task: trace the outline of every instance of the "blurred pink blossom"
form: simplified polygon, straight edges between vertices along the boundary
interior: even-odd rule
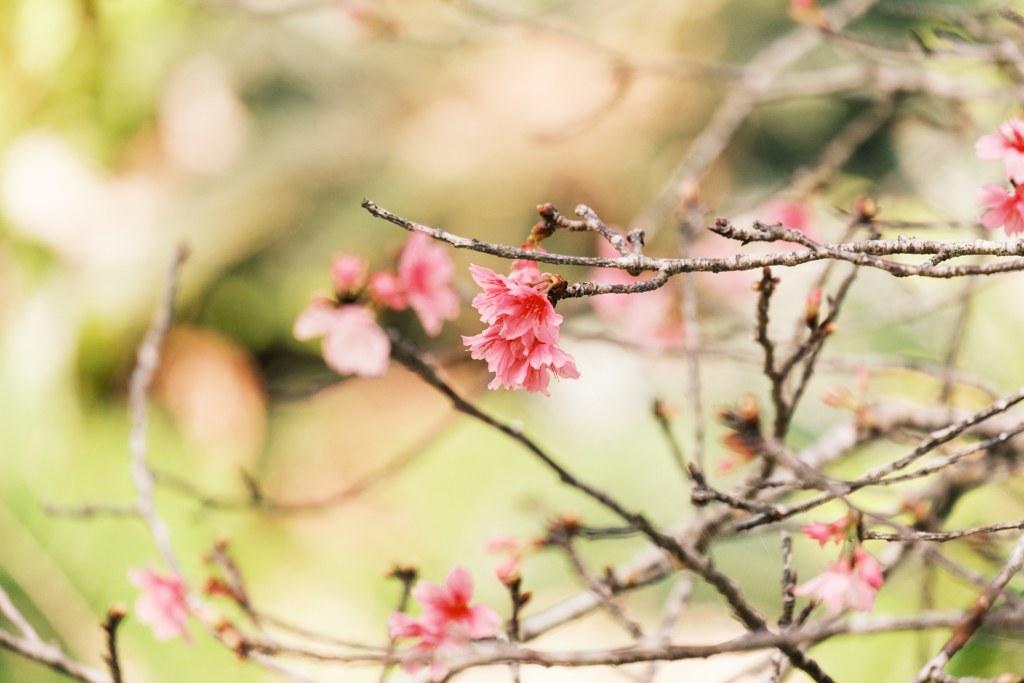
[[[875,557],[860,546],[854,552],[854,565],[857,572],[866,583],[876,590],[880,589],[883,584],[884,578],[881,565]]]
[[[824,603],[831,612],[838,613],[845,607],[858,611],[872,611],[874,604],[876,588],[863,577],[853,572],[848,557],[842,557],[836,562],[831,564],[826,571],[794,590],[795,595],[808,595]]]
[[[503,535],[490,538],[486,544],[486,551],[491,554],[504,556],[497,566],[496,571],[497,576],[502,583],[508,584],[520,578],[520,567],[525,555],[540,546],[538,541],[519,541],[512,537]]]
[[[248,116],[244,106],[232,88],[231,75],[225,65],[213,57],[203,56],[189,63],[172,76],[161,98],[158,119],[160,140],[171,161],[184,170],[202,174],[216,174],[225,171],[242,149],[248,129]]]
[[[591,303],[598,316],[614,324],[618,335],[622,339],[648,348],[659,349],[680,349],[686,340],[680,308],[680,302],[672,287],[672,283],[648,292],[625,294],[607,294],[591,297]],[[592,280],[606,284],[630,284],[641,281],[642,277],[635,277],[622,270],[613,268],[598,268],[591,271],[590,276]],[[616,251],[603,238],[598,241],[598,255],[607,258],[617,258],[621,255]]]
[[[817,237],[817,229],[815,224],[811,207],[807,201],[803,200],[776,197],[763,204],[758,211],[762,221],[767,224],[781,223],[783,227],[800,231],[812,239]]]
[[[976,204],[983,207],[990,207],[988,211],[983,214],[979,220],[986,228],[993,229],[1004,226],[1007,235],[1024,232],[1024,189],[1024,185],[1016,187],[1013,191],[1009,191],[996,184],[985,184],[979,190],[976,197]]]
[[[473,591],[472,579],[467,571],[458,564],[448,572],[444,587],[428,581],[420,581],[412,591],[412,595],[424,610],[416,620],[401,612],[394,612],[389,619],[389,633],[392,638],[419,638],[420,642],[412,648],[412,653],[444,654],[445,650],[451,651],[461,649],[469,640],[496,636],[502,622],[500,616],[492,608],[482,605],[470,605]],[[449,669],[441,662],[435,659],[430,663],[431,679],[440,682],[447,674]],[[424,666],[424,662],[408,661],[401,664],[408,673],[413,673]]]
[[[822,548],[829,540],[838,543],[842,543],[846,538],[846,534],[851,521],[849,516],[845,516],[829,524],[817,522],[801,527],[801,532],[813,539],[818,541]]]
[[[580,376],[571,356],[558,348],[559,326],[563,319],[555,310],[544,292],[483,267],[472,265],[470,269],[473,279],[485,290],[474,298],[473,305],[481,314],[481,320],[491,325],[480,334],[472,337],[463,337],[463,342],[471,348],[473,358],[486,360],[490,371],[497,375],[488,386],[493,390],[502,385],[510,389],[526,389],[530,393],[542,393],[550,395],[547,389],[550,379],[549,372],[561,378],[575,379]]]
[[[1024,181],[1024,121],[1013,118],[997,128],[997,132],[981,137],[977,142],[975,146],[977,157],[984,160],[1003,160],[1006,179],[1019,183]]]
[[[454,272],[454,265],[445,246],[436,243],[425,233],[415,232],[407,240],[398,261],[397,274],[409,304],[417,314],[425,331],[433,337],[439,333],[444,320],[454,320],[458,314],[458,297],[450,285]]]
[[[821,601],[834,613],[840,612],[844,606],[857,611],[872,611],[874,604],[876,591],[883,585],[884,578],[881,566],[877,559],[859,545],[854,551],[852,557],[843,556],[823,573],[793,591],[798,595],[810,595]]]
[[[401,284],[394,275],[386,271],[379,271],[370,276],[368,284],[369,293],[372,299],[376,304],[397,310],[404,310],[409,304]]]
[[[129,581],[142,592],[135,602],[135,612],[140,622],[151,626],[155,637],[160,640],[166,640],[178,636],[191,643],[186,624],[188,614],[187,599],[187,587],[182,579],[173,575],[164,576],[150,567],[143,569],[129,569],[128,574]]]
[[[344,254],[336,257],[332,264],[332,283],[339,294],[349,293],[357,288],[365,278],[367,270],[367,265],[365,260],[359,256]]]
[[[341,375],[354,374],[371,378],[380,377],[385,374],[389,363],[390,341],[386,333],[377,325],[371,312],[363,306],[351,304],[336,308],[327,300],[320,298],[313,300],[294,323],[293,334],[298,339],[303,341],[323,335],[322,351],[326,364]]]

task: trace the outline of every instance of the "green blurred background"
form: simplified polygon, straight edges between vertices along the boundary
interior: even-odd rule
[[[507,613],[506,598],[483,546],[491,534],[538,535],[550,516],[575,510],[594,526],[616,521],[567,489],[512,442],[452,414],[442,397],[398,366],[383,381],[340,380],[323,366],[316,345],[295,342],[290,327],[314,290],[328,288],[331,258],[342,251],[364,255],[374,268],[391,267],[406,234],[360,209],[363,196],[406,218],[478,239],[518,245],[536,220],[536,204],[590,205],[608,222],[624,226],[655,194],[726,91],[721,84],[640,73],[623,90],[609,46],[639,63],[664,64],[677,56],[742,63],[794,25],[782,0],[541,0],[484,4],[420,0],[3,0],[0,14],[0,581],[41,631],[96,666],[103,647],[98,623],[109,604],[135,600],[125,569],[158,562],[152,543],[137,521],[61,519],[44,514],[41,503],[129,502],[126,383],[169,256],[178,241],[189,244],[178,314],[155,390],[150,440],[154,464],[214,497],[245,497],[244,471],[276,499],[308,500],[342,489],[428,439],[421,455],[394,476],[334,510],[293,516],[209,510],[190,498],[162,488],[157,499],[194,586],[206,576],[201,556],[226,535],[258,605],[270,613],[342,637],[381,642],[400,587],[383,577],[393,562],[415,563],[435,581],[456,561],[472,569],[479,598]],[[467,265],[506,266],[493,258],[453,251],[464,301],[461,318],[430,340],[407,311],[384,319],[453,364],[455,378],[491,410],[524,426],[571,468],[667,525],[689,515],[688,495],[650,412],[654,399],[685,406],[685,358],[633,350],[595,338],[609,330],[584,301],[565,301],[564,347],[576,357],[582,379],[553,385],[551,398],[485,391],[486,369],[467,360],[458,335],[478,333]],[[811,199],[817,234],[837,240],[852,200],[861,193],[877,197],[884,219],[974,219],[976,187],[1001,180],[999,164],[975,160],[972,143],[1013,110],[1001,104],[955,105],[924,95],[898,98],[894,121],[862,146],[831,185]],[[794,99],[760,107],[701,185],[704,205],[742,225],[870,101],[865,93]],[[902,281],[868,271],[860,276],[829,352],[850,360],[880,354],[943,362],[963,283]],[[978,283],[958,364],[1007,392],[1024,383],[1022,277],[1010,274]],[[272,680],[208,639],[162,643],[131,618],[121,632],[130,682]],[[839,640],[818,649],[819,660],[843,682],[908,679],[945,638],[938,634]],[[757,358],[750,332],[753,273],[697,277],[706,344]],[[771,615],[779,609],[780,550],[775,530],[716,545],[715,557]],[[906,48],[913,30],[930,43],[957,26],[927,3],[882,2],[851,29]],[[723,451],[713,409],[767,389],[754,364],[709,355],[703,365],[711,461]],[[982,633],[950,668],[985,676],[1024,668],[1019,640]],[[525,565],[532,613],[579,589],[563,557],[543,552]],[[950,524],[966,525],[1021,517],[1024,488],[1012,481],[964,500]],[[851,384],[848,372],[821,372],[797,417],[790,444],[798,448],[847,415],[817,401],[825,387]],[[678,637],[707,643],[738,632],[717,597],[701,586]],[[817,267],[783,271],[773,324],[778,336],[793,330]],[[935,401],[940,382],[909,370],[875,373],[868,396]],[[547,637],[558,646],[591,647],[627,641],[613,624],[599,615]],[[877,612],[907,612],[921,608],[921,573],[912,567],[880,591]],[[667,666],[660,679],[723,680],[757,655]],[[62,677],[0,651],[0,681],[50,682]],[[628,559],[643,544],[622,540],[587,543],[582,550],[595,567]],[[656,624],[666,583],[629,596],[625,604],[644,624]],[[936,574],[936,606],[965,608],[974,590]],[[961,59],[919,65],[970,79],[997,81],[991,69]],[[623,680],[615,671],[527,671],[523,680]],[[822,46],[796,67],[818,68],[862,57],[854,50]],[[553,252],[594,254],[590,235],[558,234],[544,245]],[[825,566],[829,553],[798,540],[797,561],[806,579]],[[839,473],[850,476],[900,448],[891,445],[857,456]],[[664,228],[647,248],[651,255],[675,255],[675,231]],[[320,671],[322,681],[376,680],[375,670]],[[697,242],[698,253],[726,255],[737,248],[708,233]],[[987,401],[980,391],[960,390],[953,403],[974,409]],[[984,572],[993,567],[964,547],[949,553]],[[465,680],[507,680],[500,668],[465,674]],[[969,228],[914,233],[966,239],[977,234]],[[692,429],[681,410],[674,424],[684,440]]]

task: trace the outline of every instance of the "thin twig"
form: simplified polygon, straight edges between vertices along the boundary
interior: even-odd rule
[[[1009,557],[994,580],[978,597],[974,605],[968,612],[964,619],[956,625],[953,635],[934,658],[925,665],[911,683],[926,683],[944,668],[954,654],[963,648],[984,622],[986,614],[991,610],[994,603],[1012,577],[1024,567],[1024,535],[1022,535],[1015,545]]]
[[[107,664],[110,671],[113,683],[123,683],[121,668],[118,654],[117,639],[117,631],[120,624],[126,615],[125,609],[120,606],[114,606],[109,609],[107,613],[107,618],[103,625],[103,628],[107,635],[107,655],[103,658]]]

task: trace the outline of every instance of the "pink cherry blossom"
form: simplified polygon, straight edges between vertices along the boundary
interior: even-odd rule
[[[412,654],[432,654],[431,675],[433,681],[440,681],[447,675],[448,669],[436,656],[459,650],[471,639],[488,638],[496,635],[502,623],[500,616],[492,608],[482,605],[471,605],[473,588],[471,576],[463,567],[456,565],[448,572],[444,587],[428,581],[420,581],[411,593],[424,610],[417,620],[399,612],[393,613],[389,619],[389,632],[392,638],[419,638],[420,642],[411,649]],[[405,661],[402,667],[411,674],[423,667],[423,661]]]
[[[883,584],[884,578],[881,565],[875,557],[861,547],[858,547],[854,552],[854,566],[856,571],[863,580],[870,586],[876,590],[880,589]]]
[[[517,338],[529,333],[544,343],[557,344],[559,337],[558,327],[564,318],[555,312],[553,306],[544,292],[483,267],[470,265],[471,276],[484,291],[475,297],[472,304],[481,314],[481,321],[493,325],[501,325],[501,336],[507,339]]]
[[[525,556],[540,545],[538,541],[521,542],[509,536],[496,536],[489,539],[486,544],[487,553],[504,556],[497,566],[496,571],[497,576],[502,583],[508,584],[520,578],[520,566]]]
[[[580,375],[571,356],[554,345],[537,341],[532,332],[528,332],[521,338],[507,339],[503,337],[501,325],[493,325],[480,334],[473,337],[463,337],[463,343],[470,347],[472,359],[487,361],[489,370],[495,374],[495,378],[487,385],[491,390],[503,386],[511,390],[525,389],[530,393],[542,393],[549,397],[550,373],[565,379],[578,379]]]
[[[419,655],[430,655],[429,667],[432,680],[436,682],[443,680],[448,674],[449,670],[439,657],[456,653],[465,647],[465,640],[448,634],[444,630],[427,626],[403,613],[395,612],[389,617],[388,624],[390,637],[397,639],[408,639],[417,638],[421,640],[409,650],[410,654]],[[425,665],[423,661],[408,659],[400,664],[407,673],[414,674]]]
[[[403,310],[408,307],[408,301],[404,289],[396,276],[386,271],[379,271],[370,276],[368,287],[371,298],[376,304],[396,310]]]
[[[444,245],[437,244],[425,233],[415,232],[408,239],[399,258],[397,270],[398,277],[409,304],[417,314],[425,331],[433,337],[439,333],[444,320],[454,320],[458,314],[458,298],[450,283],[454,275],[454,265]]]
[[[360,257],[346,254],[335,257],[332,266],[332,282],[336,291],[340,294],[348,293],[356,289],[362,282],[366,275],[367,269],[366,261]]]
[[[541,279],[541,271],[538,262],[524,259],[517,259],[512,262],[509,278],[528,285],[535,283]],[[545,249],[540,244],[535,245],[528,241],[521,246],[521,248],[539,253],[547,253]]]
[[[472,276],[484,291],[473,299],[473,305],[481,314],[481,320],[491,325],[480,334],[472,337],[463,337],[463,343],[470,347],[473,359],[487,361],[489,370],[496,374],[488,388],[525,389],[529,392],[550,395],[547,389],[551,375],[574,380],[580,376],[572,357],[557,347],[562,316],[556,313],[546,294],[540,290],[483,267],[472,265],[470,269]]]
[[[625,294],[608,294],[591,297],[591,305],[598,316],[613,324],[620,339],[651,349],[680,349],[686,340],[679,301],[672,286],[668,285],[648,292]],[[632,284],[645,278],[632,276],[622,270],[610,268],[597,268],[590,272],[590,279],[606,284]],[[598,255],[608,258],[617,258],[621,256],[602,238],[598,243]]]
[[[377,325],[371,312],[363,306],[352,304],[335,308],[325,299],[315,299],[297,319],[292,333],[299,341],[323,336],[322,351],[326,364],[340,374],[354,374],[369,378],[382,377],[388,368],[391,344],[387,334]]]
[[[838,561],[829,565],[826,571],[794,590],[795,595],[809,595],[824,603],[831,612],[838,613],[845,607],[858,611],[872,611],[874,604],[876,588],[861,575],[853,573],[848,557],[841,557]]]
[[[187,588],[182,578],[172,575],[165,576],[150,567],[143,569],[129,569],[128,574],[129,581],[142,592],[135,602],[135,612],[140,622],[151,626],[155,637],[160,640],[166,640],[178,635],[191,644],[186,624],[188,614],[187,599]]]
[[[801,528],[802,533],[813,539],[818,541],[822,548],[829,540],[841,544],[846,538],[846,534],[851,521],[849,516],[845,516],[831,523],[814,522]]]
[[[984,160],[1003,160],[1006,179],[1019,183],[1024,181],[1024,121],[1014,118],[998,127],[997,132],[981,137],[977,142],[975,146],[977,157]]]
[[[996,184],[985,184],[979,190],[976,197],[976,204],[990,209],[980,217],[980,221],[986,228],[993,229],[1003,226],[1007,235],[1024,232],[1024,188],[1024,184],[1009,191]]]

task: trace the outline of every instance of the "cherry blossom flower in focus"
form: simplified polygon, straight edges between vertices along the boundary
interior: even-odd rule
[[[979,159],[988,160],[1003,160],[1006,179],[1018,183],[1024,182],[1024,121],[1013,118],[997,128],[997,132],[981,137],[975,145],[976,153]]]
[[[1024,232],[1024,188],[1024,184],[1009,191],[996,184],[985,184],[979,190],[976,197],[976,204],[983,207],[989,207],[988,211],[981,216],[980,221],[986,228],[993,229],[1003,226],[1007,235]]]
[[[143,569],[129,569],[128,574],[129,581],[142,592],[135,602],[135,611],[139,621],[150,626],[157,640],[166,640],[178,636],[191,643],[186,624],[188,614],[187,601],[187,588],[183,580],[173,575],[164,576],[150,567]]]
[[[875,595],[877,588],[860,574],[853,571],[849,558],[844,556],[828,567],[826,571],[793,590],[796,595],[811,596],[825,604],[832,613],[840,613],[844,607],[857,611],[871,611],[874,606]]]
[[[439,333],[444,321],[455,319],[458,314],[458,296],[450,285],[455,268],[445,246],[436,243],[425,233],[415,232],[408,239],[398,260],[397,273],[408,303],[417,314],[425,331],[433,337]]]
[[[681,304],[672,284],[668,284],[648,292],[621,294],[605,294],[591,297],[591,303],[597,315],[615,326],[618,338],[650,349],[678,349],[682,347],[686,339],[681,312]],[[622,270],[613,268],[597,268],[590,272],[590,279],[605,284],[630,284],[641,281],[643,277],[635,277]],[[607,258],[617,258],[621,255],[603,238],[598,241],[598,255]]]
[[[349,293],[358,288],[366,276],[367,268],[366,261],[358,256],[344,254],[335,258],[332,265],[332,283],[339,294]]]
[[[474,337],[463,337],[464,344],[470,347],[474,359],[487,361],[489,370],[495,373],[495,379],[488,385],[492,390],[502,385],[509,389],[525,389],[530,393],[542,393],[549,396],[547,389],[551,375],[574,380],[580,376],[572,357],[557,347],[562,316],[556,313],[544,290],[514,280],[483,267],[472,265],[470,270],[474,280],[485,290],[474,298],[473,305],[481,314],[481,320],[491,326]],[[545,281],[538,286],[546,287],[551,282]]]
[[[463,567],[456,565],[448,572],[444,587],[428,581],[420,581],[412,591],[412,595],[424,610],[416,620],[401,612],[394,612],[389,619],[389,633],[392,638],[417,638],[421,641],[410,650],[415,654],[430,654],[435,657],[430,661],[431,678],[434,682],[443,680],[448,674],[448,667],[436,657],[459,651],[472,639],[489,638],[497,634],[502,622],[501,618],[492,608],[482,605],[471,605],[473,589],[471,576]],[[407,672],[414,673],[424,666],[423,661],[405,661],[402,665]]]
[[[388,368],[391,344],[387,334],[376,324],[373,314],[363,306],[354,303],[335,308],[331,302],[322,298],[315,298],[296,321],[293,330],[294,337],[302,341],[323,336],[322,351],[326,364],[340,374],[354,374],[369,378],[382,377]]]
[[[849,528],[851,520],[849,516],[845,516],[829,524],[818,522],[803,526],[800,532],[813,539],[818,541],[822,548],[829,540],[838,543],[842,543],[846,538],[847,529]]]

